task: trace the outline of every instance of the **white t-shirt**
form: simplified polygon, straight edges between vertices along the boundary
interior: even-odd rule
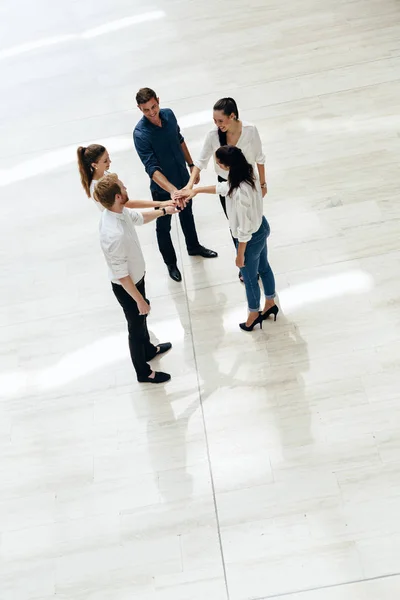
[[[124,207],[122,213],[116,213],[103,208],[99,226],[100,236],[100,244],[104,254],[109,270],[109,275],[110,279],[113,283],[121,285],[118,280],[129,275],[135,284],[139,282],[143,277],[145,272],[145,263],[139,240],[135,229],[135,225],[143,225],[144,222],[143,215],[135,210]]]
[[[256,180],[254,189],[247,183],[243,183],[233,192],[232,196],[228,195],[229,183],[225,181],[216,183],[216,193],[226,197],[226,207],[229,224],[233,237],[238,239],[241,242],[248,242],[252,236],[261,226],[263,215],[263,201],[260,183]]]
[[[263,153],[261,140],[256,126],[242,120],[242,131],[236,146],[241,149],[247,161],[254,167],[255,164],[265,164],[265,156]],[[207,134],[202,150],[198,159],[194,161],[195,166],[201,170],[206,168],[211,157],[213,155],[215,172],[225,180],[227,177],[227,172],[221,169],[217,164],[215,160],[215,151],[221,146],[218,134],[218,128],[215,128]]]

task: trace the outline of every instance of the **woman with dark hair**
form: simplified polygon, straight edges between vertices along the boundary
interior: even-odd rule
[[[107,174],[111,164],[111,160],[108,152],[104,146],[97,144],[92,144],[87,147],[80,146],[77,150],[77,154],[78,166],[82,185],[88,197],[93,199],[100,210],[104,210],[103,206],[95,200],[93,193],[98,181],[106,174]],[[159,208],[163,206],[174,205],[174,201],[161,202],[146,200],[130,200],[125,204],[129,208]]]
[[[227,181],[219,182],[216,186],[200,187],[189,190],[180,190],[181,198],[192,198],[200,193],[219,194],[226,199],[226,211],[232,235],[237,249],[236,266],[240,268],[245,286],[249,312],[247,321],[240,324],[240,328],[246,331],[252,331],[255,325],[259,324],[262,329],[262,322],[271,315],[276,319],[279,309],[274,300],[276,295],[274,275],[268,261],[267,248],[267,239],[270,233],[270,228],[266,219],[263,215],[263,199],[260,184],[255,176],[253,167],[246,159],[243,152],[236,146],[221,146],[215,153],[216,164],[224,173],[228,172]],[[260,311],[260,288],[257,276],[259,274],[264,288],[265,300],[263,311]]]
[[[267,192],[267,187],[265,169],[265,157],[263,153],[261,140],[257,129],[254,125],[239,119],[239,112],[236,101],[232,98],[228,97],[218,100],[213,106],[213,117],[216,127],[209,131],[198,159],[194,161],[194,165],[189,182],[185,188],[192,189],[202,169],[206,168],[211,157],[214,156],[214,166],[219,182],[226,181],[226,173],[219,166],[215,158],[215,153],[219,147],[227,145],[235,146],[241,149],[246,159],[253,167],[256,165],[263,198]],[[227,216],[225,195],[220,194],[220,201],[225,214]],[[239,272],[239,279],[243,280]]]

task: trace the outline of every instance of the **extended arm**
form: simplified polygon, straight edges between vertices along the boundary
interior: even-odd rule
[[[124,205],[128,208],[136,209],[149,208],[159,208],[162,206],[166,207],[167,206],[171,206],[175,203],[172,200],[168,201],[161,201],[141,200],[130,200]]]
[[[174,207],[176,206],[166,206],[163,208],[157,209],[153,211],[142,212],[143,222],[145,224],[149,223],[153,221],[158,218],[165,216],[167,214],[171,215],[176,213],[179,211]]]
[[[209,132],[206,138],[198,160],[193,161],[195,166],[191,169],[191,174],[190,179],[188,183],[185,187],[188,189],[192,189],[193,187],[199,179],[199,177],[201,170],[206,168],[211,157],[213,153],[212,137],[215,132]]]

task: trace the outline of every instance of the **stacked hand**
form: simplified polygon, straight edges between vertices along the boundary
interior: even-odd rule
[[[194,197],[196,193],[193,189],[183,188],[180,190],[175,190],[171,196],[176,205],[180,210],[184,209],[190,200],[190,199]]]
[[[165,209],[166,214],[170,215],[175,214],[180,211],[177,203],[177,201],[173,200],[166,202],[163,208]]]

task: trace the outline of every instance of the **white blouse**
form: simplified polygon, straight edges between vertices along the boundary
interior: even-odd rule
[[[243,183],[233,192],[232,196],[228,195],[229,185],[226,181],[217,183],[216,188],[216,193],[226,197],[226,207],[229,224],[233,237],[238,239],[241,242],[248,242],[256,231],[257,232],[261,225],[263,216],[263,201],[260,183],[256,180],[254,189],[247,183]]]
[[[99,180],[95,180],[93,179],[90,185],[90,194],[92,199],[101,212],[102,210],[103,212],[104,208],[101,203],[96,201],[93,194],[94,192],[94,190]],[[109,171],[105,171],[104,175],[108,175],[109,173]]]
[[[241,149],[247,161],[253,166],[256,164],[265,164],[265,156],[262,150],[262,145],[259,133],[255,126],[242,120],[242,131],[236,146]],[[195,166],[201,170],[206,168],[212,155],[213,156],[215,172],[225,180],[227,176],[227,172],[221,169],[217,164],[215,158],[215,151],[221,146],[218,134],[218,128],[215,128],[207,134],[202,150],[198,159],[194,161]]]

